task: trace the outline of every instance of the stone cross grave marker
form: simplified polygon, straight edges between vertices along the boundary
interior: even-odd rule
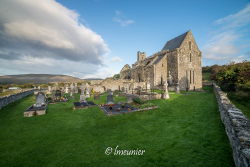
[[[164,91],[163,98],[165,99],[169,99],[168,86],[167,80],[164,85]]]

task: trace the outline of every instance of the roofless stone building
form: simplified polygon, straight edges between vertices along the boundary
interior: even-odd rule
[[[145,52],[137,52],[137,60],[131,67],[127,64],[123,67],[120,73],[121,79],[133,80],[135,82],[145,82],[149,83],[153,87],[161,86],[167,81],[170,87],[173,87],[179,84],[180,90],[193,90],[202,88],[202,77],[201,56],[201,52],[198,47],[193,36],[191,30],[185,33],[168,41],[165,45],[162,50],[148,57],[147,58]]]

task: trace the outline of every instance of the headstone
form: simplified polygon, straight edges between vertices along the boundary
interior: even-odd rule
[[[113,92],[111,91],[109,91],[109,93],[107,97],[107,104],[114,104],[113,96]]]
[[[127,95],[127,103],[132,103],[133,101],[133,96],[129,95]]]
[[[69,93],[69,89],[68,86],[66,86],[65,91],[65,93]]]
[[[41,89],[39,85],[38,87],[39,91]]]
[[[81,95],[84,95],[85,94],[84,89],[81,89]]]
[[[81,94],[80,97],[80,102],[86,102],[86,96],[83,94]]]
[[[148,90],[149,92],[151,88],[149,87],[151,87],[149,81],[146,85],[147,92]]]
[[[88,88],[86,90],[86,98],[89,98],[90,96],[90,94]]]
[[[74,95],[73,94],[74,92],[74,86],[72,82],[70,85],[70,94]]]
[[[71,83],[70,86],[71,89],[75,88],[74,87],[73,83]]]
[[[36,97],[36,102],[35,107],[40,107],[45,104],[45,95],[41,92],[39,92]]]
[[[134,84],[132,82],[130,85],[130,90],[134,89]]]
[[[51,92],[51,86],[48,86],[48,92]]]
[[[86,86],[82,83],[80,87],[80,89],[84,91],[86,87],[84,87]]]
[[[180,93],[179,82],[177,82],[176,87],[176,93]]]
[[[163,97],[165,99],[169,99],[168,86],[167,80],[164,85],[164,90],[165,88],[164,92]]]
[[[78,89],[76,85],[75,87],[74,89],[74,93],[78,94],[76,93],[78,93]]]

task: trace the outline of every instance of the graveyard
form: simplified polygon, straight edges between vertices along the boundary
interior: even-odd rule
[[[149,100],[140,105],[131,103],[131,107],[142,108],[154,106],[159,107],[151,110],[133,112],[128,114],[117,114],[114,116],[108,116],[98,105],[102,105],[107,104],[109,93],[104,93],[97,97],[92,96],[79,98],[83,94],[79,91],[71,96],[69,91],[65,95],[69,101],[48,104],[45,115],[41,115],[27,118],[23,116],[23,112],[30,106],[36,103],[36,95],[31,95],[8,105],[1,110],[0,115],[0,144],[1,148],[0,155],[0,166],[14,166],[17,164],[20,166],[112,166],[222,166],[233,166],[232,152],[226,135],[218,113],[218,107],[211,87],[204,87],[204,91],[198,92],[193,91],[177,93],[170,91],[169,93],[170,99],[159,99]],[[144,156],[124,156],[106,155],[104,152],[107,147],[111,147],[115,148],[117,146],[123,149],[134,149],[138,148],[146,150]],[[91,101],[96,105],[86,108],[79,108],[74,110],[74,102],[81,102],[81,100]],[[120,93],[114,93],[113,100],[113,104],[123,104],[127,102],[126,97],[118,94]],[[153,90],[156,92],[161,92],[161,90]]]

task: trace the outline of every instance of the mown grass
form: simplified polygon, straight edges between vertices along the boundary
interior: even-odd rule
[[[67,103],[52,104],[48,106],[48,111],[46,115],[27,118],[23,118],[23,111],[34,102],[34,97],[30,96],[24,99],[9,105],[0,111],[0,166],[68,166],[101,166],[99,167],[113,166],[117,167],[122,166],[154,167],[165,166],[195,167],[197,166],[208,167],[217,167],[221,166],[226,167],[233,166],[233,161],[231,149],[218,113],[218,108],[213,94],[210,87],[206,92],[197,92],[186,95],[170,93],[170,100],[153,100],[149,102],[158,105],[159,109],[149,111],[132,113],[114,116],[106,116],[97,106],[89,109],[72,110],[72,99]],[[145,155],[137,156],[125,156],[105,155],[105,151],[107,147],[116,147],[118,144],[120,149],[146,149]],[[106,100],[104,95],[97,103],[102,103]]]

